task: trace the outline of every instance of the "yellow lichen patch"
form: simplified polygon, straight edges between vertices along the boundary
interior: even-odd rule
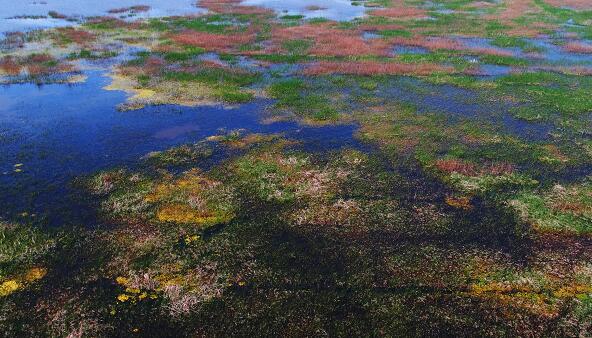
[[[511,283],[499,282],[491,282],[483,284],[475,284],[470,287],[469,294],[477,297],[495,302],[505,306],[512,306],[521,308],[540,315],[552,318],[558,316],[558,307],[546,293],[538,291],[526,285],[519,285]]]
[[[169,286],[177,286],[185,284],[185,280],[184,280],[183,276],[178,275],[174,274],[175,275],[167,274],[162,274],[155,277],[155,280],[159,282],[160,287],[156,290]]]
[[[129,100],[131,101],[135,101],[143,99],[147,99],[153,97],[155,93],[153,90],[137,88],[137,83],[132,79],[119,74],[109,74],[113,82],[109,85],[104,87],[103,89],[111,91],[124,91],[132,95]]]
[[[117,299],[121,302],[125,302],[129,300],[130,298],[131,297],[126,294],[121,294],[117,296]]]
[[[0,296],[7,296],[18,290],[22,286],[18,281],[14,280],[10,280],[3,282],[0,286]]]
[[[205,177],[197,170],[193,170],[186,173],[176,180],[170,179],[155,186],[151,192],[145,196],[145,201],[153,204],[157,204],[155,216],[156,221],[164,223],[172,223],[188,225],[195,225],[201,228],[223,223],[231,221],[234,217],[229,199],[229,192],[223,187],[221,183],[209,179]]]
[[[157,219],[162,222],[170,222],[182,224],[192,224],[202,226],[208,226],[228,222],[233,218],[233,214],[226,214],[222,212],[218,213],[214,212],[210,213],[206,213],[199,211],[197,211],[188,206],[180,204],[176,204],[172,205],[167,205],[158,210],[157,215]]]
[[[566,286],[559,289],[554,292],[554,296],[558,298],[573,298],[579,296],[579,295],[588,294],[592,293],[592,286],[588,285],[569,285],[571,286]]]
[[[121,276],[117,277],[116,280],[117,284],[124,286],[128,284],[129,282],[130,281],[126,278]]]
[[[467,197],[456,197],[450,196],[445,198],[445,200],[448,205],[458,209],[469,210],[473,208],[473,207],[469,198]]]
[[[8,296],[16,291],[25,287],[29,284],[41,279],[47,274],[47,269],[39,267],[33,267],[26,272],[12,279],[6,281],[0,284],[0,296]]]
[[[121,109],[127,110],[140,109],[146,105],[157,104],[174,104],[186,106],[209,105],[219,103],[214,89],[202,83],[192,82],[160,81],[149,88],[142,87],[135,79],[119,73],[113,73],[109,75],[112,79],[112,83],[102,89],[114,91],[124,91],[130,95],[127,102]]]
[[[42,279],[47,273],[47,269],[43,268],[36,267],[32,268],[25,274],[24,279],[25,281],[29,282],[33,282],[37,280]]]
[[[190,244],[197,241],[202,237],[198,235],[193,235],[191,236],[185,236],[184,240],[185,244],[189,245]]]

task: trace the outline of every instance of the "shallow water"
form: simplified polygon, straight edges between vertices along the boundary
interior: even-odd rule
[[[402,77],[389,82],[384,89],[376,92],[376,96],[391,100],[396,99],[416,106],[419,112],[428,113],[436,112],[447,115],[450,119],[466,118],[494,125],[500,128],[500,132],[510,134],[531,141],[539,141],[548,139],[550,132],[554,130],[553,125],[548,123],[535,123],[526,121],[513,117],[510,112],[511,105],[486,100],[475,92],[470,90],[451,85],[436,85],[427,83],[411,78]]]
[[[79,0],[45,0],[41,1],[29,0],[22,1],[8,0],[0,0],[0,33],[53,27],[70,26],[77,22],[63,19],[45,18],[13,18],[20,16],[47,16],[49,11],[55,11],[60,14],[79,19],[86,17],[108,15],[118,17],[126,17],[128,13],[118,14],[109,14],[108,10],[138,5],[145,5],[150,6],[150,10],[135,14],[133,18],[159,17],[164,16],[194,14],[206,11],[195,6],[195,0],[105,0],[101,1]]]
[[[40,86],[32,84],[21,84],[0,87],[0,201],[3,205],[0,217],[13,217],[21,213],[45,215],[49,218],[48,222],[55,223],[81,220],[73,215],[73,220],[65,220],[60,214],[68,216],[68,212],[82,212],[83,208],[71,206],[78,202],[67,185],[73,178],[107,168],[124,165],[134,166],[140,158],[150,152],[166,149],[176,145],[195,142],[224,130],[243,129],[247,132],[282,133],[291,138],[303,141],[303,149],[315,151],[322,151],[360,145],[353,138],[356,127],[351,125],[328,126],[319,128],[303,127],[291,122],[261,123],[262,113],[271,102],[260,100],[233,108],[218,106],[186,107],[168,105],[147,107],[138,111],[120,112],[115,109],[117,105],[125,100],[126,94],[122,92],[101,90],[111,81],[100,70],[89,71],[87,83],[71,85],[56,84]]]
[[[350,0],[262,0],[246,0],[241,3],[247,5],[259,6],[272,9],[282,15],[303,15],[308,18],[314,18],[321,17],[333,20],[342,21],[351,20],[355,18],[363,16],[365,12],[365,6],[353,6]]]

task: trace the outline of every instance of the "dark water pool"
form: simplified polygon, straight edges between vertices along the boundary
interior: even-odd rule
[[[0,218],[28,217],[32,214],[48,217],[52,222],[64,221],[62,216],[75,211],[76,196],[69,195],[68,183],[77,176],[116,166],[137,164],[139,158],[150,152],[166,149],[176,145],[194,142],[217,133],[221,130],[246,129],[246,132],[283,133],[288,137],[303,141],[303,147],[308,150],[321,151],[360,145],[353,138],[356,127],[351,125],[319,127],[304,127],[292,122],[261,123],[262,112],[269,106],[270,101],[260,100],[234,108],[219,106],[185,107],[168,105],[147,107],[138,111],[118,112],[115,107],[126,99],[126,93],[102,90],[111,81],[98,70],[87,73],[89,77],[86,83],[71,85],[56,84],[40,86],[32,84],[21,84],[0,87],[0,204]]]

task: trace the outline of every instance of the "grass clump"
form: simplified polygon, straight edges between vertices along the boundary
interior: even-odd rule
[[[267,89],[268,94],[273,98],[277,100],[276,107],[290,110],[300,116],[306,118],[310,118],[314,121],[336,121],[339,116],[338,110],[334,107],[329,99],[324,95],[309,93],[310,88],[305,84],[303,80],[297,79],[292,79],[284,81],[276,82]]]
[[[546,192],[541,193],[529,192],[521,194],[511,202],[512,206],[517,209],[521,216],[535,225],[536,229],[543,232],[548,232],[571,233],[580,235],[592,233],[592,184],[589,178],[580,184],[575,184],[568,186],[556,185]]]

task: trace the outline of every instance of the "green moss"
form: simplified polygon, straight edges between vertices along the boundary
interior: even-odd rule
[[[588,113],[592,111],[592,97],[588,94],[592,85],[592,81],[584,77],[571,76],[541,72],[534,73],[510,74],[495,81],[500,85],[501,90],[517,98],[525,104],[521,105],[513,110],[517,116],[529,120],[548,120],[553,118],[559,114],[569,118]]]
[[[378,34],[384,37],[411,37],[413,34],[411,32],[404,30],[396,29],[394,30],[382,30],[378,31]]]
[[[249,92],[243,92],[236,88],[230,88],[226,87],[218,91],[217,95],[224,101],[230,103],[236,104],[241,103],[245,103],[250,101],[254,99],[254,94]]]
[[[289,54],[300,55],[304,55],[306,52],[310,47],[312,43],[312,42],[308,40],[297,39],[295,40],[291,40],[283,41],[282,44],[282,48],[288,51]]]
[[[222,85],[227,84],[241,87],[253,84],[260,80],[260,74],[247,72],[233,72],[225,69],[209,68],[203,68],[193,73],[185,72],[169,72],[165,73],[164,78],[169,80],[182,81],[196,81],[214,85]]]
[[[302,15],[284,15],[279,17],[281,18],[279,19],[286,20],[300,20],[304,18],[304,16]]]
[[[587,193],[590,193],[590,184],[584,183],[582,186],[570,187],[560,192],[549,192],[543,195],[532,193],[525,193],[518,196],[513,204],[522,214],[528,220],[534,223],[537,228],[541,231],[562,232],[581,234],[587,234],[592,232],[591,212],[592,208],[592,201]],[[571,205],[571,209],[566,207]]]
[[[31,225],[11,224],[0,222],[0,281],[1,281],[18,272],[22,271],[33,264],[39,264],[41,259],[45,259],[47,255],[56,246],[56,237],[50,235]]]

